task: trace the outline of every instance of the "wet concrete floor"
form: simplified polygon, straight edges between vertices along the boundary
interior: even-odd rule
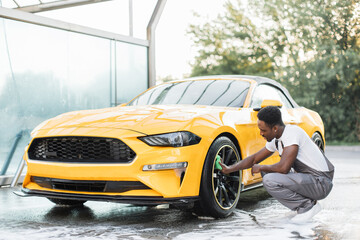
[[[101,202],[87,202],[82,208],[71,208],[57,207],[46,199],[37,197],[20,198],[11,192],[20,188],[0,188],[0,239],[59,239],[63,240],[74,239],[204,239],[309,239],[349,239],[360,240],[360,147],[351,148],[341,147],[328,147],[326,154],[336,167],[333,192],[324,200],[320,201],[323,210],[308,223],[300,225],[290,224],[288,214],[289,210],[270,197],[263,188],[242,194],[238,209],[229,217],[225,219],[199,218],[191,213],[169,208],[165,205],[154,208],[146,207],[140,207],[124,204]]]

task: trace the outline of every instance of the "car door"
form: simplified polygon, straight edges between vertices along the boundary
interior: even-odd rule
[[[268,84],[259,84],[255,89],[249,107],[253,109],[253,114],[258,114],[254,109],[258,108],[259,109],[263,100],[276,100],[282,103],[281,111],[284,124],[300,124],[300,119],[294,113],[294,107],[284,93],[280,89],[275,86]],[[260,150],[260,149],[264,147],[267,141],[261,136],[258,127],[255,131],[259,134],[257,134],[256,149]],[[274,153],[272,156],[262,162],[261,164],[268,165],[273,164],[279,161],[280,159],[277,153]],[[251,181],[254,182],[261,181],[261,175],[256,173]]]

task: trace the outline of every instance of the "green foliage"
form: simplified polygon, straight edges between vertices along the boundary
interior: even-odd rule
[[[358,0],[315,0],[311,1],[295,0],[254,0],[249,3],[248,9],[244,9],[239,0],[237,4],[230,2],[226,3],[226,12],[212,23],[208,23],[202,26],[190,26],[190,33],[194,40],[195,45],[200,49],[193,65],[192,75],[231,74],[248,74],[272,77],[285,85],[299,104],[316,111],[322,116],[325,126],[327,139],[333,141],[360,141],[360,106],[359,102],[360,92],[360,4]],[[261,19],[253,17],[261,15]]]
[[[274,70],[271,61],[268,56],[266,51],[258,40],[261,36],[261,34],[252,23],[249,18],[245,17],[243,13],[231,3],[226,3],[227,14],[223,16],[219,16],[214,22],[205,24],[201,26],[191,25],[189,33],[192,37],[195,44],[199,47],[198,54],[192,67],[192,76],[215,74],[260,74],[266,76],[272,77]]]

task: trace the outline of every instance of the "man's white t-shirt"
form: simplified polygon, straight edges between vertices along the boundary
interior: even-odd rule
[[[303,129],[295,125],[286,125],[281,137],[278,139],[274,138],[271,142],[267,142],[266,147],[269,151],[273,152],[278,151],[281,157],[284,148],[293,145],[298,145],[298,154],[295,161],[294,166],[295,171],[300,172],[311,173],[317,175],[323,175],[322,172],[333,172],[334,168],[318,147],[310,138]],[[276,140],[279,142],[276,145]]]

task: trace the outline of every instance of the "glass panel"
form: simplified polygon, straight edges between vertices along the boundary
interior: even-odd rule
[[[197,104],[205,104],[210,100],[208,99],[213,99],[213,102],[211,102],[211,105],[218,106],[241,107],[242,107],[244,101],[250,85],[246,82],[233,80],[235,81],[228,81],[224,82],[220,81],[216,81],[212,84],[210,84],[202,98],[198,102]],[[215,99],[214,96],[219,96]]]
[[[74,7],[67,8],[43,12],[37,13],[35,14],[71,23],[89,27],[120,34],[129,35],[129,5],[128,1],[106,1],[104,2],[96,3]]]
[[[284,107],[285,106],[287,108],[293,108],[292,104],[290,102],[286,96],[279,90],[278,91],[279,95],[281,99],[281,101]]]
[[[146,92],[140,97],[135,99],[134,104],[131,105],[148,105],[153,102],[154,102],[167,86],[166,85],[162,85],[162,86],[157,87],[153,90],[150,90]]]
[[[175,83],[170,86],[167,86],[167,87],[162,93],[158,95],[157,99],[152,103],[154,104],[178,104],[182,99],[183,101],[183,96],[188,93],[187,91],[193,82],[181,82],[179,83]]]
[[[147,48],[141,46],[117,42],[116,45],[116,67],[117,89],[117,104],[128,102],[139,94],[146,90],[148,87],[148,81],[147,52]]]
[[[194,81],[188,83],[189,88],[185,89],[184,94],[182,94],[180,100],[179,98],[178,104],[196,104],[203,96],[210,85],[214,83],[214,81]],[[212,100],[216,98],[218,96],[212,96]],[[208,102],[208,105],[210,105],[210,102]],[[164,101],[165,103],[168,101]],[[204,105],[204,100],[203,103]]]
[[[292,106],[286,97],[279,89],[272,87],[268,85],[261,85],[256,88],[256,89],[252,98],[251,107],[256,108],[262,107],[261,106],[261,104],[263,100],[277,100],[281,102],[283,106],[283,108],[292,108]]]
[[[127,102],[141,92],[147,89],[148,84],[147,55],[147,47],[139,46],[91,36],[16,21],[0,19],[0,79],[0,139],[0,169],[9,156],[12,161],[6,174],[14,174],[23,154],[23,149],[30,140],[30,131],[41,122],[64,112],[76,110],[108,107],[115,99],[111,93],[116,93],[118,102]],[[15,154],[11,157],[12,148]]]
[[[68,62],[67,64],[69,77],[64,80],[64,85],[68,88],[67,101],[69,105],[69,110],[84,109],[92,109],[106,107],[110,106],[110,40],[103,39],[75,33],[69,33],[68,40]]]
[[[189,81],[174,83],[167,83],[154,88],[146,92],[128,104],[131,105],[164,104],[183,104],[206,105],[238,107],[242,107],[248,90],[250,85],[249,83],[244,81],[224,80],[199,80],[195,81]]]
[[[0,120],[1,124],[0,129],[0,168],[8,157],[15,142],[19,140],[8,174],[14,173],[23,153],[24,147],[29,141],[29,133],[37,125],[43,121],[64,112],[76,110],[108,107],[110,103],[110,40],[33,25],[16,21],[0,19],[0,51],[4,54],[0,54]]]

